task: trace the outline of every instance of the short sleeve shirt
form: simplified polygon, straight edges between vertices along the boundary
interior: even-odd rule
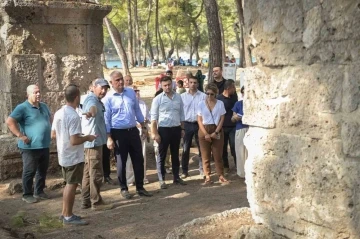
[[[241,101],[236,102],[233,108],[232,107],[232,111],[243,116],[244,115],[243,110],[243,100],[239,100]],[[245,124],[242,123],[242,120],[236,122],[236,130],[244,128],[248,128],[249,126]]]
[[[50,121],[51,115],[49,110],[46,104],[41,102],[38,107],[31,105],[27,100],[16,107],[10,115],[10,117],[16,120],[19,125],[20,130],[23,134],[27,136],[31,143],[26,144],[21,140],[18,141],[18,147],[21,149],[36,149],[49,148],[51,139],[51,125]]]
[[[224,105],[224,104],[222,101],[218,100],[217,101],[211,112],[206,103],[206,100],[204,100],[199,102],[198,110],[197,114],[200,116],[202,116],[202,123],[205,125],[213,124],[218,125],[220,120],[221,116],[225,114],[226,112]]]
[[[52,129],[56,132],[56,136],[58,156],[59,164],[63,167],[68,167],[84,162],[84,146],[83,144],[72,146],[70,143],[70,136],[80,134],[82,133],[81,126],[81,121],[79,116],[76,112],[75,109],[69,106],[65,105],[59,110],[55,114],[53,122]]]

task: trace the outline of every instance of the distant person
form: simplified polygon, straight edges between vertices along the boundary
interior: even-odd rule
[[[184,122],[184,128],[185,134],[183,140],[183,150],[181,162],[182,164],[182,173],[181,177],[186,178],[190,175],[188,174],[189,170],[189,160],[190,150],[192,143],[193,138],[195,138],[195,141],[198,147],[199,153],[199,172],[201,176],[204,176],[203,171],[203,167],[201,157],[201,153],[198,135],[199,128],[197,120],[197,116],[198,108],[200,102],[206,99],[206,95],[202,92],[198,90],[198,80],[194,77],[189,78],[189,91],[182,94],[181,96],[184,108],[185,121]]]
[[[179,94],[185,93],[186,91],[186,90],[183,86],[183,81],[182,80],[178,80],[177,83],[177,87],[176,92]]]
[[[234,55],[232,55],[230,61],[232,63],[236,63],[236,59],[235,59]]]
[[[205,88],[206,99],[200,102],[198,106],[197,119],[199,127],[199,131],[198,134],[205,178],[205,184],[211,184],[212,182],[210,177],[211,173],[211,166],[210,164],[211,152],[214,158],[216,172],[219,178],[219,183],[229,183],[224,177],[224,171],[222,157],[221,159],[224,140],[223,142],[224,138],[222,127],[224,120],[224,116],[226,112],[223,102],[216,99],[216,97],[218,90],[215,84],[209,83]]]
[[[151,196],[153,195],[143,188],[144,180],[144,158],[141,151],[138,150],[141,148],[141,140],[139,136],[139,131],[136,126],[138,121],[141,125],[142,129],[142,138],[145,138],[147,134],[147,129],[145,125],[144,118],[140,109],[134,90],[124,86],[124,79],[121,72],[117,71],[113,71],[110,75],[111,80],[114,91],[115,92],[105,98],[104,102],[105,110],[105,122],[107,134],[107,145],[110,150],[114,149],[117,162],[117,170],[118,178],[121,190],[121,194],[124,198],[129,199],[133,197],[129,192],[126,177],[126,164],[128,155],[130,155],[134,170],[137,194],[140,196]]]
[[[81,219],[82,218],[73,214],[73,207],[75,199],[76,188],[82,181],[84,169],[84,147],[83,143],[87,141],[91,142],[96,139],[96,135],[82,135],[81,122],[79,117],[75,110],[80,102],[80,92],[77,86],[73,85],[70,85],[65,88],[65,96],[66,104],[59,110],[55,114],[51,134],[52,138],[56,139],[59,164],[62,168],[63,177],[66,183],[63,193],[63,205],[62,216],[63,224],[86,225],[89,223]]]
[[[40,88],[36,85],[29,85],[26,90],[27,94],[27,100],[16,106],[12,113],[7,117],[6,123],[9,129],[18,139],[18,146],[20,150],[23,163],[22,181],[23,193],[22,200],[28,203],[36,203],[40,199],[48,199],[50,198],[44,191],[50,154],[49,152],[51,128],[51,122],[52,118],[48,106],[44,103],[40,102],[41,98]],[[33,181],[35,174],[35,186],[33,190]]]
[[[232,110],[233,111],[233,115],[231,120],[236,123],[235,144],[236,157],[237,163],[236,162],[237,170],[237,174],[238,174],[240,178],[245,178],[245,174],[244,165],[247,158],[248,153],[243,141],[246,133],[248,130],[249,126],[245,124],[243,124],[242,119],[244,115],[243,108],[243,100],[239,100],[241,101],[236,102]],[[241,90],[241,95],[244,96],[244,87],[242,87]]]
[[[207,60],[206,60],[204,64],[204,67],[208,68],[209,66],[209,64]]]
[[[225,62],[228,63],[230,62],[230,60],[228,56],[225,57]]]
[[[223,78],[223,71],[221,66],[216,66],[214,67],[213,68],[213,72],[214,82],[217,86],[219,91],[218,92],[219,96],[220,95],[223,93],[224,89],[224,87],[226,80],[227,79]],[[238,97],[236,93],[234,93],[231,97],[238,101]]]
[[[128,87],[132,88],[133,82],[133,80],[131,76],[130,75],[126,75],[124,78],[124,86],[127,87]]]
[[[114,205],[105,203],[100,194],[100,190],[103,178],[103,146],[106,145],[107,137],[104,116],[104,106],[101,100],[106,94],[110,86],[108,82],[105,79],[99,78],[93,81],[92,92],[89,93],[83,104],[83,113],[85,115],[82,119],[82,133],[85,135],[95,135],[97,136],[95,140],[91,142],[84,142],[85,154],[84,172],[81,187],[82,185],[82,209],[92,208],[94,210],[104,210],[111,209]]]
[[[161,190],[167,188],[165,181],[165,161],[168,148],[170,146],[172,162],[173,178],[173,183],[176,184],[187,185],[179,176],[179,147],[181,139],[184,134],[184,130],[183,126],[184,118],[183,104],[181,98],[181,96],[172,90],[172,81],[170,77],[166,76],[161,79],[161,86],[163,90],[152,102],[151,111],[151,126],[152,139],[156,141],[159,145],[160,162],[157,162],[157,167],[160,186]]]
[[[195,73],[195,77],[198,81],[198,90],[202,92],[204,92],[203,84],[204,84],[205,75],[203,75],[201,70],[197,70],[196,75]]]
[[[235,166],[236,164],[235,142],[236,124],[231,120],[233,113],[232,109],[237,101],[237,99],[231,95],[236,94],[236,89],[234,80],[228,79],[224,85],[224,89],[223,93],[217,96],[217,99],[223,102],[225,107],[226,113],[224,119],[222,130],[224,135],[224,140],[222,157],[223,161],[224,171],[225,174],[229,172],[228,149],[228,144],[230,144],[230,149],[232,157],[233,155]]]
[[[189,88],[189,80],[192,76],[193,78],[193,75],[191,71],[187,71],[185,75],[185,78],[183,80],[184,84],[184,88]]]
[[[198,68],[199,67],[202,67],[203,63],[202,65],[202,58],[200,58],[197,63]]]
[[[175,91],[176,91],[177,87],[176,81],[173,79],[173,72],[171,70],[167,70],[165,73],[165,75],[171,78],[172,80],[172,90]],[[160,83],[159,86],[160,87],[161,87]]]

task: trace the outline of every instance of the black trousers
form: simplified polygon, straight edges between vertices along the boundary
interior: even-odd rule
[[[135,182],[137,190],[143,189],[144,169],[144,159],[142,153],[142,148],[139,130],[135,127],[128,129],[111,129],[110,133],[113,140],[115,144],[115,155],[117,163],[117,174],[121,190],[128,190],[126,178],[126,165],[128,153],[130,155],[134,171],[135,178]]]
[[[230,148],[231,154],[233,157],[235,166],[236,166],[236,162],[235,143],[235,139],[236,127],[223,127],[222,129],[224,132],[224,136],[223,155],[223,160],[224,168],[229,168],[228,153],[228,143],[230,144]]]
[[[110,163],[111,159],[110,161],[110,155],[111,151],[108,148],[106,144],[104,145],[103,146],[103,172],[104,178],[105,178],[109,177],[111,172]]]
[[[174,180],[177,180],[179,177],[179,168],[180,164],[179,159],[179,150],[181,138],[181,127],[179,126],[177,127],[160,127],[158,128],[158,132],[161,138],[161,141],[159,145],[159,149],[160,159],[157,163],[157,166],[159,178],[162,178],[162,180],[165,180],[165,176],[166,172],[165,167],[165,161],[168,148],[170,145],[170,149],[172,164],[172,168]]]
[[[199,166],[199,170],[202,171],[201,153],[199,144],[198,133],[199,127],[197,123],[198,122],[191,123],[193,122],[184,122],[185,136],[184,134],[183,143],[183,150],[181,164],[182,162],[182,172],[187,175],[188,171],[189,160],[190,150],[191,146],[193,137],[195,137],[195,139],[199,152],[200,159]]]

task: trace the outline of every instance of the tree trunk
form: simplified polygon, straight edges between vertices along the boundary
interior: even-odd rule
[[[240,30],[238,25],[236,24],[238,23],[234,23],[233,26],[234,31],[236,38],[237,45],[239,52],[240,57],[239,60],[240,62],[239,67],[244,67],[244,60],[242,58],[243,54],[243,50],[241,46],[241,40],[239,34],[239,30]]]
[[[128,20],[128,51],[130,63],[130,67],[133,67],[134,65],[133,47],[133,34],[132,19],[131,4],[131,0],[127,0],[127,4]]]
[[[155,0],[155,33],[156,43],[157,57],[157,61],[159,61],[159,54],[160,56],[159,50],[158,33],[159,32],[158,15],[158,10],[159,0]]]
[[[196,65],[199,60],[199,57],[198,50],[201,38],[201,36],[199,28],[196,22],[196,20],[193,20],[192,23],[194,27],[195,33],[194,41],[193,46],[193,52],[196,56]]]
[[[138,5],[137,0],[134,0],[134,12],[135,30],[135,40],[136,44],[135,45],[136,49],[135,54],[136,52],[136,60],[138,61],[139,67],[141,64],[141,45],[142,43],[140,38],[139,29],[138,11]]]
[[[169,38],[170,42],[170,50],[168,52],[166,59],[172,58],[171,57],[174,52],[175,47],[174,45],[174,41],[171,36],[168,30],[168,29],[165,28],[165,32]],[[177,37],[178,36],[175,36],[175,40]]]
[[[101,65],[104,67],[102,68],[108,69],[106,62],[105,54],[104,51],[101,55]]]
[[[160,46],[162,58],[162,59],[165,63],[166,59],[165,49],[160,32],[159,30],[158,34]]]
[[[149,60],[153,61],[155,58],[152,45],[151,44],[151,39],[149,36],[148,40],[148,44],[146,45],[148,45],[148,49],[149,53],[151,59]]]
[[[128,65],[128,61],[126,53],[122,43],[120,32],[118,30],[113,24],[106,16],[104,19],[105,25],[106,25],[116,50],[122,62],[123,70],[124,75],[130,75],[130,73]]]
[[[144,48],[144,64],[142,64],[146,67],[147,66],[146,57],[146,52],[149,46],[149,49],[151,49],[151,53],[149,50],[149,56],[151,59],[150,58],[151,62],[154,58],[152,51],[152,48],[150,42],[149,29],[148,31],[149,25],[149,23],[151,18],[152,0],[148,0],[148,11],[149,11],[147,20],[146,25],[146,34]]]
[[[209,77],[209,82],[213,82],[214,78],[213,77],[212,71],[213,67],[218,66],[222,66],[222,58],[221,33],[218,14],[218,10],[216,0],[205,0],[204,3],[207,21],[208,29],[208,34],[210,46],[209,53],[209,72],[208,79]]]
[[[226,56],[225,43],[224,28],[223,29],[222,19],[219,13],[219,23],[221,34],[221,43],[222,53],[221,57],[222,55],[222,60],[225,61]]]
[[[246,46],[244,36],[244,29],[245,25],[244,24],[244,20],[243,7],[242,0],[235,0],[236,5],[238,14],[239,23],[240,35],[241,44],[240,63],[241,63],[243,67],[252,66],[252,59],[250,49]]]

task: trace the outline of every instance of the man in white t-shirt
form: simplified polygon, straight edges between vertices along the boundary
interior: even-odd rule
[[[59,164],[62,168],[62,172],[66,185],[63,194],[63,205],[62,216],[63,224],[82,225],[87,225],[88,223],[72,213],[73,206],[75,199],[75,194],[78,184],[81,183],[83,177],[84,163],[84,148],[83,143],[87,141],[93,142],[97,136],[93,135],[82,135],[81,122],[79,116],[75,110],[80,102],[80,92],[77,86],[73,85],[70,85],[65,88],[65,94],[66,104],[59,110],[55,113],[53,122],[51,135],[53,139],[56,138]]]

